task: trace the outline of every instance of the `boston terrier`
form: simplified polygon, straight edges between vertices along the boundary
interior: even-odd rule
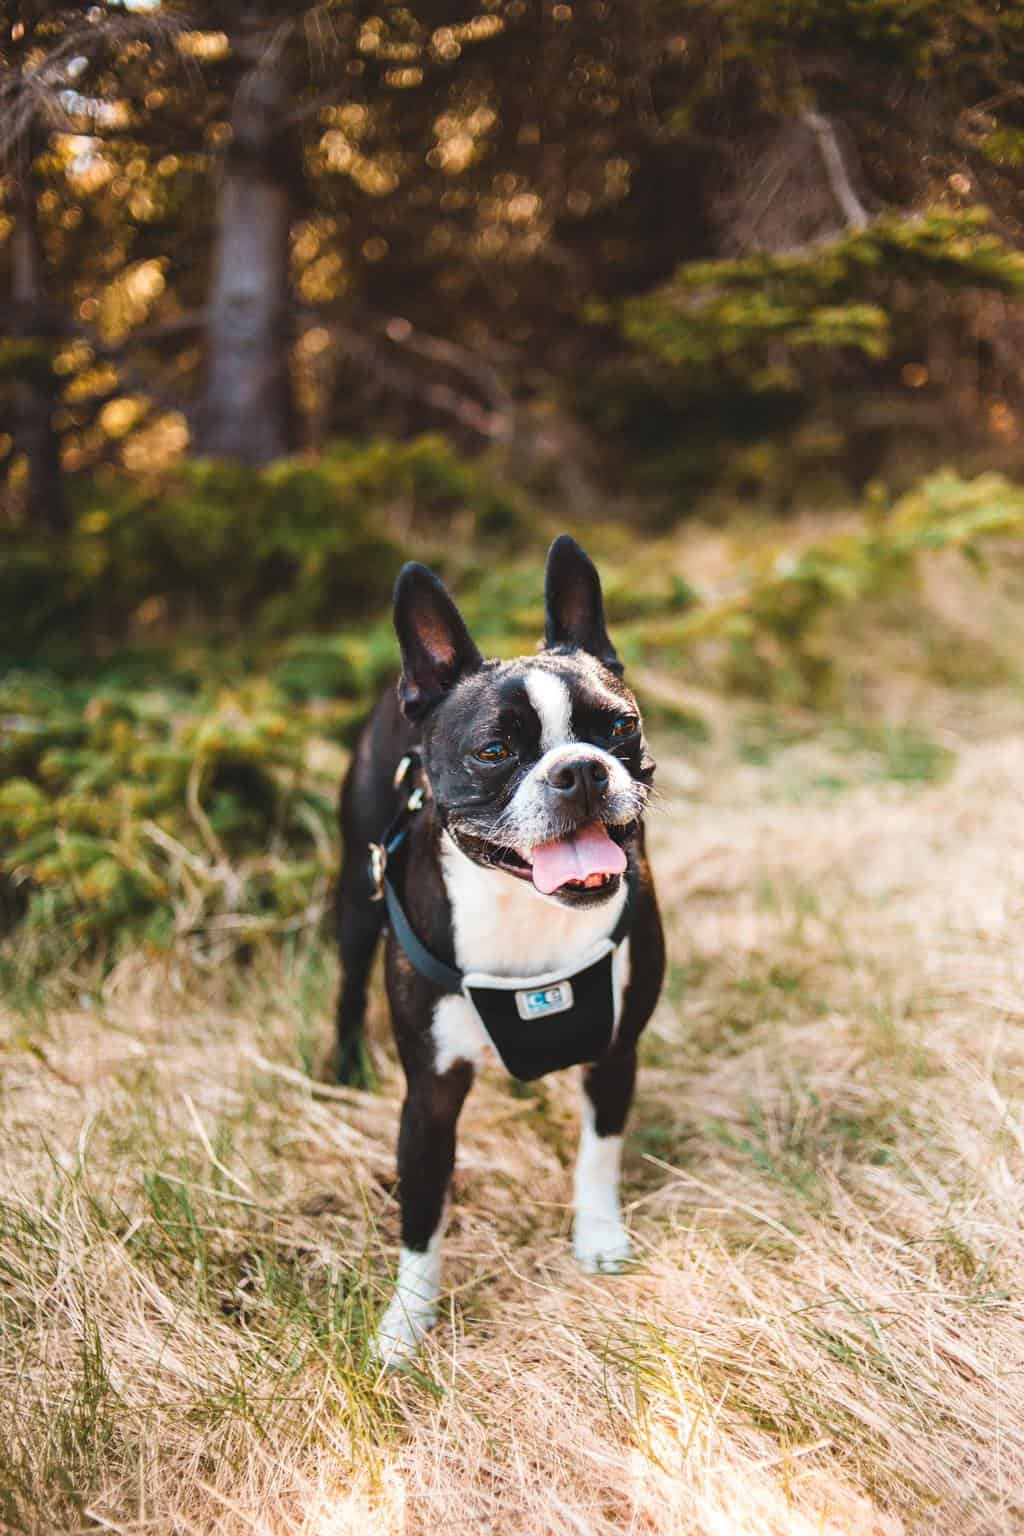
[[[338,1011],[338,1075],[344,1083],[364,1082],[362,1033],[368,980],[377,939],[387,925],[386,982],[397,1046],[408,1084],[397,1141],[402,1244],[396,1289],[374,1335],[373,1358],[390,1367],[407,1358],[436,1319],[444,1210],[455,1159],[456,1122],[479,1063],[497,1057],[513,1075],[527,1080],[575,1064],[582,1066],[582,1130],[575,1172],[574,1250],[585,1269],[616,1271],[631,1255],[618,1195],[622,1134],[634,1090],[638,1039],[655,1006],[665,970],[662,928],[644,842],[643,817],[654,773],[638,706],[607,633],[598,571],[576,541],[564,534],[552,544],[546,567],[546,641],[535,655],[506,661],[482,658],[445,586],[423,564],[407,563],[396,582],[393,614],[403,662],[399,687],[384,694],[358,738],[340,800],[344,855],[338,894],[338,929],[343,975]]]

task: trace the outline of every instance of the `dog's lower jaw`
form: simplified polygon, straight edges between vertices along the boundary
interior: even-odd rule
[[[420,1252],[402,1247],[395,1290],[370,1342],[371,1362],[380,1369],[393,1370],[412,1358],[422,1340],[435,1323],[440,1292],[441,1250],[441,1230],[433,1235],[425,1251]]]
[[[622,1220],[618,1193],[622,1146],[622,1135],[599,1137],[596,1132],[592,1106],[585,1101],[579,1149],[574,1178],[574,1254],[581,1268],[590,1273],[617,1273],[629,1262],[632,1252],[631,1243]]]

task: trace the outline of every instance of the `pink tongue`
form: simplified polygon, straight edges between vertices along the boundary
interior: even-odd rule
[[[601,822],[591,822],[580,827],[568,837],[539,844],[533,848],[531,854],[533,883],[542,894],[550,894],[569,881],[584,881],[588,876],[623,874],[627,864],[625,853],[610,837]]]

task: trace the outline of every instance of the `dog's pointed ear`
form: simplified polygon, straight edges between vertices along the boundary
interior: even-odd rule
[[[394,592],[393,615],[402,655],[402,673],[399,685],[399,695],[405,715],[413,721],[422,718],[459,679],[482,665],[482,658],[470,636],[461,615],[441,581],[424,565],[410,561],[401,569]]]
[[[545,588],[546,608],[546,643],[548,647],[571,646],[583,649],[600,660],[609,670],[621,676],[623,668],[606,631],[600,581],[596,568],[586,553],[571,536],[563,534],[554,541],[548,553]]]

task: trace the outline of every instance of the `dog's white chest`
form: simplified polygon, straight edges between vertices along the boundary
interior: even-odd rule
[[[626,899],[625,886],[606,905],[588,910],[574,910],[538,893],[532,884],[474,863],[444,834],[441,850],[442,871],[452,912],[456,961],[461,970],[509,976],[531,976],[559,969],[571,970],[604,938],[612,934]]]

